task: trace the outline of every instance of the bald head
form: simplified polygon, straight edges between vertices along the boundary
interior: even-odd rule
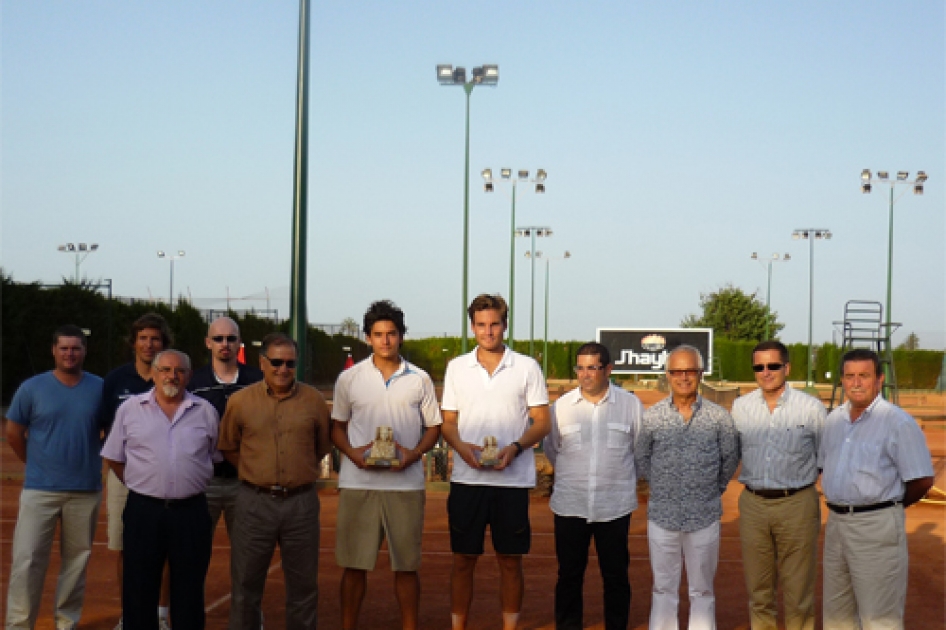
[[[213,362],[223,364],[236,364],[241,341],[239,327],[235,321],[229,317],[223,316],[216,319],[210,324],[205,342],[207,347],[211,352]]]

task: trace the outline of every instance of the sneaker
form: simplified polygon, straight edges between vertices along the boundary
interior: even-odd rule
[[[170,626],[167,618],[161,617],[159,617],[159,630],[170,630]]]

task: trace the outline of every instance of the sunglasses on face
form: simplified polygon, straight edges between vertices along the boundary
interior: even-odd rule
[[[228,343],[234,343],[238,341],[238,336],[234,335],[219,335],[211,337],[212,341],[218,343],[222,343],[225,341]]]
[[[598,365],[580,366],[577,365],[573,367],[575,373],[580,373],[586,371],[594,373],[595,372],[604,370],[606,366],[602,365]]]
[[[760,373],[767,369],[768,371],[773,372],[781,370],[785,365],[782,363],[769,363],[765,364],[755,364],[752,366],[753,372]]]
[[[272,359],[264,355],[259,355],[268,361],[273,368],[279,368],[285,365],[289,369],[295,369],[297,364],[297,360]]]

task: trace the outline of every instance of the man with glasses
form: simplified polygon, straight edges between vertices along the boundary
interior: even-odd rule
[[[555,480],[550,506],[554,514],[555,545],[559,568],[555,594],[555,625],[560,630],[583,628],[583,602],[582,593],[589,546],[593,538],[604,589],[605,630],[626,630],[632,594],[628,576],[629,554],[627,541],[631,514],[637,507],[637,481],[634,457],[634,442],[639,431],[643,406],[637,397],[610,382],[611,358],[607,347],[598,343],[587,343],[578,348],[575,366],[579,387],[561,396],[551,408],[552,430],[544,440],[545,452],[555,469]]]
[[[123,515],[125,525],[123,537],[125,560],[122,605],[123,620],[129,629],[157,630],[159,623],[152,611],[158,602],[163,569],[166,563],[170,571],[170,617],[174,629],[203,629],[205,622],[204,585],[211,554],[212,538],[211,522],[204,492],[213,472],[213,460],[220,457],[216,449],[219,421],[216,411],[208,402],[185,391],[191,373],[189,356],[176,350],[164,350],[156,356],[153,363],[155,386],[151,391],[130,397],[120,408],[102,453],[112,471],[127,486],[129,493]]]
[[[442,404],[444,438],[454,450],[448,511],[453,559],[451,578],[451,609],[453,630],[465,630],[472,600],[476,562],[484,551],[485,530],[488,524],[499,567],[503,630],[513,630],[517,627],[524,591],[522,557],[530,549],[529,492],[536,480],[533,449],[550,431],[547,387],[540,368],[534,359],[517,353],[503,344],[503,336],[507,327],[508,307],[501,296],[483,294],[475,298],[467,309],[477,346],[472,351],[451,361],[447,367]],[[495,466],[481,464],[480,455],[486,437],[495,438],[500,448]]]
[[[657,403],[644,413],[641,433],[635,446],[635,457],[639,476],[649,481],[648,538],[654,584],[649,629],[654,630],[678,630],[679,589],[683,560],[686,564],[690,606],[689,630],[715,630],[715,600],[713,583],[719,559],[721,498],[739,463],[738,436],[729,413],[721,407],[702,398],[698,392],[704,368],[702,354],[694,347],[680,344],[667,356],[666,371],[672,395]]]
[[[259,369],[239,362],[238,358],[241,342],[239,327],[233,319],[224,316],[216,319],[209,326],[205,344],[211,354],[211,362],[196,370],[188,385],[188,390],[211,403],[222,419],[229,397],[251,384],[262,381],[263,375]],[[214,475],[207,489],[207,499],[214,530],[223,514],[228,536],[232,538],[234,526],[236,496],[240,485],[236,469],[232,464],[224,460],[214,465]]]
[[[5,627],[12,630],[31,629],[36,626],[46,572],[57,526],[60,530],[60,569],[54,609],[57,628],[77,627],[83,607],[86,569],[91,553],[101,495],[101,466],[97,413],[101,399],[102,379],[82,370],[87,350],[86,334],[75,325],[64,325],[54,331],[51,346],[55,369],[26,380],[18,389],[6,414],[5,433],[8,444],[25,467],[25,478],[19,500],[19,510],[13,535]]]
[[[344,456],[338,478],[339,496],[336,529],[336,562],[344,569],[340,589],[342,629],[355,629],[367,586],[367,571],[374,569],[382,538],[386,539],[403,630],[417,629],[420,594],[419,570],[425,499],[425,482],[422,458],[438,441],[442,421],[433,383],[427,373],[402,358],[399,352],[406,330],[403,311],[390,301],[382,300],[371,304],[364,316],[363,329],[372,352],[371,356],[340,374],[334,390],[332,439],[334,444]],[[369,447],[381,426],[392,429],[396,462],[388,468],[375,468],[368,464]]]
[[[99,424],[107,438],[120,405],[132,396],[145,393],[154,387],[152,364],[157,354],[171,346],[173,337],[165,318],[155,313],[148,313],[138,318],[132,325],[128,342],[134,352],[134,361],[111,371],[104,379],[102,401],[100,411]],[[107,546],[109,550],[117,551],[116,573],[120,599],[122,594],[124,558],[123,551],[123,512],[129,491],[111,469],[106,480]],[[161,630],[168,630],[169,574],[165,572],[157,614]],[[124,622],[120,619],[115,630],[121,630]]]
[[[233,630],[254,630],[260,627],[260,609],[265,582],[275,547],[279,544],[286,591],[286,629],[303,630],[317,627],[318,573],[320,530],[319,516],[320,508],[316,487],[321,461],[330,449],[328,408],[322,395],[313,387],[296,381],[297,346],[294,340],[282,333],[272,333],[263,338],[260,357],[263,380],[230,396],[221,426],[220,451],[237,468],[242,484],[237,495],[235,525],[231,540],[231,584],[232,594],[228,629]]]
[[[823,558],[823,625],[826,630],[851,630],[857,628],[902,630],[908,579],[908,555],[904,509],[922,499],[934,484],[934,471],[926,438],[916,419],[882,397],[884,374],[878,355],[871,350],[861,348],[848,351],[841,359],[841,379],[847,401],[827,417],[817,460],[823,471],[822,487],[829,512],[825,534]]]
[[[791,387],[786,381],[790,372],[789,353],[785,345],[775,340],[758,343],[752,351],[752,365],[759,388],[735,401],[731,412],[740,438],[742,465],[739,481],[746,486],[739,498],[739,527],[752,630],[777,630],[777,593],[780,586],[783,594],[786,630],[815,630],[815,602],[814,595],[817,567],[818,539],[821,524],[819,496],[814,486],[818,476],[817,455],[826,414],[825,406],[817,399]]]

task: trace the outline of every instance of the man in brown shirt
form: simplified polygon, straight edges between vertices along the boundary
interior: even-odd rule
[[[221,425],[218,447],[238,471],[242,483],[236,502],[235,530],[232,535],[231,565],[232,591],[229,625],[230,630],[255,630],[261,623],[260,608],[266,577],[275,547],[279,542],[286,588],[286,630],[305,630],[317,627],[319,534],[319,501],[315,485],[319,472],[319,463],[330,450],[328,407],[316,388],[295,381],[297,350],[294,340],[281,333],[273,333],[263,339],[260,358],[264,380],[233,394],[229,400]]]

